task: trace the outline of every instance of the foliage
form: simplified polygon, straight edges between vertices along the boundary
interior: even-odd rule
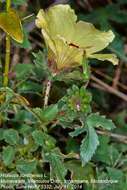
[[[12,61],[10,67],[10,71],[6,77],[3,73],[3,67],[7,65],[2,64],[0,70],[1,74],[0,83],[0,161],[0,180],[7,180],[8,176],[2,174],[10,174],[11,178],[14,182],[13,176],[21,182],[17,184],[13,183],[11,189],[19,188],[24,185],[23,189],[29,189],[30,184],[35,189],[41,189],[40,184],[37,182],[39,174],[39,180],[50,180],[49,184],[52,189],[66,189],[103,190],[117,190],[126,189],[127,185],[127,155],[126,157],[127,148],[124,143],[118,143],[115,139],[118,132],[122,135],[127,132],[126,118],[126,110],[114,114],[114,108],[108,99],[114,101],[116,100],[100,90],[95,90],[89,85],[93,65],[97,68],[104,68],[111,74],[115,68],[106,62],[111,62],[115,65],[119,64],[116,54],[123,62],[127,60],[126,55],[122,48],[124,43],[122,36],[115,27],[116,23],[123,25],[127,23],[126,7],[127,1],[122,1],[115,3],[108,4],[104,7],[94,8],[86,14],[83,12],[89,4],[86,3],[84,8],[81,2],[78,6],[75,1],[69,1],[69,5],[58,5],[52,6],[45,11],[42,8],[37,15],[36,19],[32,17],[21,18],[18,16],[25,17],[32,9],[32,5],[29,6],[26,15],[20,12],[20,8],[24,8],[29,1],[23,0],[12,0],[12,4],[14,8],[10,8],[0,13],[0,28],[5,32],[6,36],[13,39],[12,44],[13,49],[18,51],[19,60],[15,62],[15,57],[12,57]],[[32,36],[28,28],[30,18],[36,24],[35,33],[32,29]],[[8,76],[9,84],[3,86],[3,79]],[[0,188],[5,188],[4,184],[0,181]],[[33,42],[30,37],[35,35],[36,37]],[[23,61],[26,54],[29,61]],[[41,29],[42,35],[38,32],[37,27]],[[42,38],[40,48],[40,35],[44,40],[44,44]],[[38,12],[34,6],[33,11]],[[8,54],[8,49],[6,49],[6,57]],[[2,62],[4,57],[0,57]],[[4,6],[5,2],[0,3]],[[113,109],[112,113],[110,114],[112,107]],[[70,5],[74,8],[73,10]]]

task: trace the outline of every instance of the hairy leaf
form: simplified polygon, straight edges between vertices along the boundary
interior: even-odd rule
[[[37,114],[43,121],[47,123],[48,121],[48,123],[54,120],[56,117],[58,113],[58,108],[57,104],[53,104],[55,105],[51,105],[44,109],[44,110],[40,108],[35,108],[34,110],[35,114],[36,112]]]
[[[81,157],[83,167],[91,158],[95,152],[96,149],[99,144],[98,137],[94,128],[90,126],[88,128],[88,132],[86,137],[82,140],[82,143],[80,147],[80,155]]]
[[[54,138],[51,136],[45,133],[40,130],[36,130],[32,133],[33,139],[34,139],[36,144],[43,147],[46,151],[47,150],[51,149],[55,147],[55,142],[56,142]]]
[[[19,136],[17,131],[13,129],[7,129],[9,130],[5,130],[4,135],[4,140],[8,143],[12,145],[15,145],[19,143]]]
[[[46,153],[45,156],[46,160],[50,163],[51,167],[52,178],[53,177],[54,177],[55,174],[56,178],[62,182],[64,181],[65,177],[67,171],[63,163],[61,156],[57,150],[55,148],[54,151],[49,152],[51,153]]]
[[[8,166],[11,164],[15,156],[15,149],[13,147],[9,146],[8,146],[6,147],[5,147],[2,153],[2,158],[5,165]]]
[[[113,124],[112,120],[104,118],[106,117],[104,116],[100,116],[99,113],[93,113],[87,117],[87,125],[93,127],[101,127],[108,130],[114,129],[115,127],[114,122]]]
[[[37,165],[37,161],[35,160],[29,160],[31,161],[27,160],[18,160],[16,163],[16,167],[18,172],[24,174],[29,174],[33,172],[34,171],[35,171]]]
[[[81,134],[86,131],[86,128],[84,127],[78,128],[80,127],[77,128],[72,132],[69,133],[70,136],[73,137],[77,136]]]
[[[84,166],[81,166],[81,162],[78,160],[69,160],[71,161],[67,161],[65,164],[66,168],[70,171],[71,171],[72,175],[71,175],[73,180],[82,180],[86,181],[84,180],[89,180],[94,177],[94,172],[91,164],[88,164]]]

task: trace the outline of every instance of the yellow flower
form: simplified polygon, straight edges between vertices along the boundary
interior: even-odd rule
[[[114,33],[110,30],[106,32],[103,32],[97,29],[90,23],[82,21],[77,21],[77,17],[75,14],[74,10],[68,5],[55,5],[57,6],[50,7],[48,10],[44,11],[45,10],[40,10],[37,16],[36,22],[36,26],[40,28],[41,28],[44,39],[48,49],[48,61],[50,65],[54,70],[59,71],[63,69],[79,66],[82,64],[84,53],[87,59],[88,58],[94,58],[102,61],[107,60],[111,62],[115,65],[118,64],[118,60],[115,54],[96,54],[96,52],[98,52],[102,50],[109,45],[109,43],[113,41],[114,37]]]

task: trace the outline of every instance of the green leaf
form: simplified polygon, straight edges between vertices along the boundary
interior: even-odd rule
[[[36,144],[40,146],[43,146],[45,143],[44,139],[45,141],[44,137],[44,133],[43,132],[39,130],[35,130],[32,134],[33,138],[34,139]]]
[[[19,89],[17,90],[21,93],[33,93],[42,92],[42,85],[32,81],[25,81],[25,82],[21,84]]]
[[[29,76],[32,71],[33,67],[33,65],[31,64],[25,64],[21,63],[23,64],[16,64],[15,68],[13,69],[15,70],[17,79],[23,79],[28,76]]]
[[[19,43],[14,42],[16,45],[17,46],[21,48],[29,49],[28,48],[30,49],[31,47],[31,42],[29,40],[29,33],[25,28],[24,26],[23,28],[23,42],[21,44]]]
[[[5,165],[5,166],[9,166],[12,162],[14,160],[15,154],[15,149],[13,147],[9,146],[8,146],[4,148],[2,154],[2,158]]]
[[[115,180],[122,180],[122,178],[124,174],[120,169],[112,168],[108,167],[106,168],[108,172],[108,174],[110,179]]]
[[[28,134],[32,132],[32,127],[30,127],[30,126],[26,124],[23,124],[19,126],[18,129],[19,133],[23,135],[24,136],[30,135]]]
[[[91,180],[91,178],[94,178],[94,171],[91,164],[86,164],[85,166],[81,166],[81,162],[77,160],[71,160],[66,162],[65,163],[65,167],[72,173],[71,178],[72,176],[72,180]]]
[[[18,114],[15,115],[14,121],[17,122],[26,123],[30,123],[30,124],[35,122],[35,119],[31,113],[25,110],[20,110],[19,109]]]
[[[17,131],[13,129],[9,129],[5,131],[4,134],[4,140],[8,143],[12,145],[15,145],[19,143],[19,136]]]
[[[78,127],[77,129],[76,127],[74,131],[69,133],[69,134],[71,137],[75,137],[81,134],[86,131],[86,128],[84,127],[80,128],[82,127]]]
[[[87,125],[93,127],[100,127],[100,126],[104,128],[105,129],[110,130],[115,128],[115,126],[113,122],[112,121],[112,120],[104,118],[106,117],[104,116],[100,116],[99,113],[94,113],[90,114],[87,118]]]
[[[52,150],[50,153],[46,153],[45,156],[46,160],[50,163],[52,176],[54,177],[55,174],[56,178],[62,182],[64,182],[66,173],[67,171],[62,160],[62,158],[58,151],[56,150],[58,149],[56,149]]]
[[[68,71],[70,72],[64,71],[66,72],[62,71],[64,72],[60,72],[60,74],[57,74],[57,75],[53,77],[53,81],[63,81],[68,84],[73,84],[76,80],[76,82],[84,80],[84,76],[82,72],[78,70],[73,70],[75,71]],[[64,91],[63,94],[64,96]]]
[[[51,105],[46,108],[45,109],[43,112],[43,117],[44,117],[46,121],[51,121],[55,119],[58,113],[58,107],[56,103],[55,105]]]
[[[24,5],[22,4],[27,3],[27,0],[13,0],[12,2],[16,5]]]
[[[40,50],[36,53],[32,53],[32,54],[34,58],[33,63],[34,61],[35,66],[34,71],[36,76],[39,80],[43,80],[47,79],[50,75],[50,72],[48,67],[46,53],[47,53],[45,49],[44,48],[44,52],[40,51]]]
[[[29,40],[29,34],[24,28],[23,31],[24,35],[23,42],[21,45],[21,48],[26,48],[27,49],[32,47],[32,46]]]
[[[19,173],[28,174],[33,173],[31,172],[35,171],[37,165],[37,161],[35,160],[29,160],[31,161],[25,160],[18,160],[16,163],[16,168]]]
[[[55,147],[55,143],[56,143],[55,139],[51,136],[45,133],[40,130],[35,130],[32,134],[34,140],[37,145],[42,146],[44,146],[42,147],[46,150],[50,150]]]
[[[35,108],[33,109],[36,114],[45,122],[49,122],[48,123],[55,119],[58,113],[58,108],[57,104],[53,104],[55,105],[51,105],[46,108],[43,110],[40,108]]]
[[[111,154],[109,157],[109,148],[110,150],[109,141],[109,137],[105,136],[99,136],[99,141],[100,145],[99,145],[95,155],[94,154],[94,159],[95,161],[99,161],[103,163],[108,164],[110,165],[111,161],[110,163],[110,158]]]
[[[82,162],[82,165],[85,165],[91,158],[95,152],[96,149],[99,144],[98,137],[94,128],[90,126],[88,126],[88,130],[86,138],[83,139],[80,147],[80,154]]]

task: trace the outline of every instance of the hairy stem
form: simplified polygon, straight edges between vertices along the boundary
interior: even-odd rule
[[[6,36],[6,49],[5,64],[4,77],[3,82],[3,86],[6,87],[8,86],[8,80],[9,82],[8,76],[9,72],[10,58],[10,54],[11,44],[10,37],[7,33]],[[11,5],[11,0],[7,0],[6,5],[6,11],[8,11]]]
[[[51,86],[51,80],[48,80],[46,83],[46,87],[44,101],[44,109],[48,104],[49,97]]]

